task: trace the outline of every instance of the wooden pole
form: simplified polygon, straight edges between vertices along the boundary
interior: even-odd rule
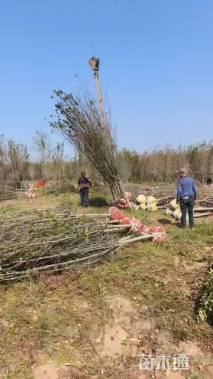
[[[106,148],[112,148],[112,153],[113,151],[115,162],[116,160],[116,155],[114,151],[114,144],[112,134],[111,136],[110,124],[107,113],[105,107],[103,94],[100,81],[99,72],[99,58],[93,57],[88,61],[94,73],[94,77],[96,85],[97,98],[98,102],[99,109],[101,122],[103,129],[104,134],[105,132],[104,141],[105,139]],[[116,168],[115,173],[111,173],[107,181],[109,185],[112,196],[114,200],[117,200],[125,197],[125,193],[119,174]],[[105,167],[107,169],[109,168]]]
[[[108,119],[104,103],[104,99],[102,90],[100,82],[99,71],[99,65],[100,63],[99,58],[93,57],[89,59],[89,64],[93,71],[96,85],[97,99],[98,99],[99,109],[103,124],[103,126],[108,126]]]
[[[94,76],[96,84],[97,97],[98,99],[100,113],[104,123],[104,126],[106,126],[108,125],[107,120],[107,116],[105,108],[103,94],[100,81],[99,72],[100,71],[98,71],[94,73]]]

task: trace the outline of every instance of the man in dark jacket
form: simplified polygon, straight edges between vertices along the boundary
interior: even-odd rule
[[[83,171],[82,170],[81,175],[78,181],[78,188],[80,195],[81,205],[87,207],[89,204],[89,188],[91,187],[91,183],[89,179],[86,177],[86,173]]]
[[[197,190],[195,182],[193,178],[188,176],[187,173],[187,169],[183,168],[178,171],[179,177],[179,179],[177,185],[177,202],[181,204],[180,205],[182,215],[181,220],[181,225],[182,227],[186,227],[186,217],[188,212],[189,220],[189,224],[191,229],[195,228],[194,227],[194,209],[193,211],[195,201],[197,197]]]

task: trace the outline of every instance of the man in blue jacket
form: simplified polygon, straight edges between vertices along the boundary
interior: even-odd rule
[[[186,219],[187,213],[188,211],[190,229],[194,229],[194,212],[193,210],[195,201],[197,197],[197,190],[195,182],[193,178],[188,176],[187,174],[187,170],[185,168],[181,168],[178,172],[179,175],[179,179],[177,185],[177,202],[180,203],[181,213],[182,211],[181,224],[181,225],[184,229],[186,226]]]

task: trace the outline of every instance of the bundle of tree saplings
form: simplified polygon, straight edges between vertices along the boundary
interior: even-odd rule
[[[116,208],[111,208],[111,214],[75,214],[70,210],[58,210],[17,211],[12,213],[6,212],[1,214],[0,219],[0,237],[1,241],[0,252],[0,283],[7,283],[17,281],[25,278],[39,275],[41,273],[48,273],[61,272],[70,269],[80,269],[99,262],[112,258],[119,248],[125,245],[140,241],[150,240],[157,241],[164,240],[165,236],[165,230],[161,227],[149,228],[142,224],[139,220],[127,218],[122,213],[116,213],[118,217],[112,217],[112,210]],[[129,234],[123,238],[120,234]]]
[[[81,217],[77,215],[73,215],[70,210],[60,210],[56,211],[46,211],[20,212],[1,215],[0,222],[0,236],[1,240],[0,253],[0,283],[6,283],[37,275],[43,272],[49,273],[62,271],[78,267],[84,267],[111,258],[115,253],[118,247],[118,239],[112,237],[110,233],[106,232],[106,226],[110,219],[103,218],[102,222],[89,217]]]
[[[74,96],[73,94],[63,92],[60,90],[54,92],[57,97],[57,102],[55,106],[56,114],[56,120],[51,123],[52,126],[61,132],[64,137],[71,143],[81,156],[84,156],[103,178],[104,182],[108,184],[114,200],[118,200],[125,197],[124,189],[120,177],[116,158],[117,154],[117,148],[114,140],[110,122],[108,116],[103,118],[99,111],[96,101],[88,95],[81,97]]]

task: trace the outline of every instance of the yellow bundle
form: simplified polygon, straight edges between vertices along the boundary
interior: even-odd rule
[[[142,202],[142,204],[141,202],[139,206],[141,210],[146,210],[147,209],[147,205],[146,202]]]
[[[173,213],[174,218],[179,219],[180,219],[182,214],[179,206]]]
[[[138,201],[136,202],[140,204],[146,202],[146,198],[145,195],[141,194],[139,196],[138,194],[136,201]]]
[[[170,207],[175,210],[179,208],[179,204],[177,204],[176,199],[173,199],[170,203]]]
[[[174,218],[179,219],[181,218],[181,213],[180,206],[177,202],[176,199],[173,199],[170,203],[168,208],[166,209],[165,213],[168,215],[172,215]]]
[[[145,195],[141,194],[139,195],[138,196],[136,200],[138,204],[139,202],[139,208],[142,210],[146,210],[147,208],[146,198]]]
[[[157,209],[157,199],[155,197],[151,196],[147,196],[147,209],[151,211],[156,211]]]
[[[174,210],[173,210],[168,207],[167,207],[165,211],[165,214],[169,216],[172,216],[174,212]]]
[[[142,210],[146,210],[146,209],[150,211],[156,211],[157,209],[157,199],[152,196],[147,196],[147,199],[145,195],[141,194],[139,195],[138,196],[136,200],[138,204],[139,202],[139,208]]]

